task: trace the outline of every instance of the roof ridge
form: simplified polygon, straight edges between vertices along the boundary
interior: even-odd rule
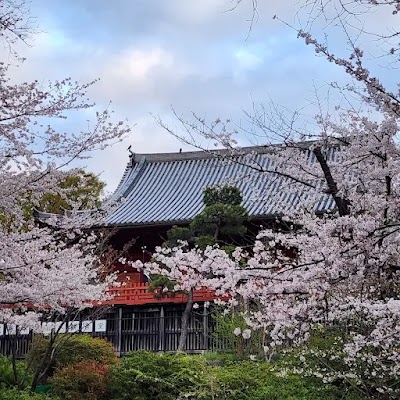
[[[266,154],[271,152],[271,147],[276,148],[283,148],[288,146],[284,143],[277,143],[275,144],[260,145],[254,146],[248,146],[216,149],[205,149],[194,151],[167,152],[163,153],[131,153],[128,168],[133,166],[144,158],[145,158],[147,163],[191,160],[198,159],[207,159],[217,157],[236,157],[254,152],[260,154]],[[315,140],[307,140],[302,142],[296,142],[297,146],[306,148],[311,144],[315,142]]]
[[[270,146],[249,146],[247,147],[242,147],[226,149],[227,148],[221,149],[204,150],[180,152],[158,153],[134,153],[132,156],[132,164],[140,162],[144,157],[147,162],[157,162],[180,161],[199,159],[206,159],[223,156],[234,157],[253,152],[261,154],[270,152]],[[278,147],[283,145],[277,145]]]

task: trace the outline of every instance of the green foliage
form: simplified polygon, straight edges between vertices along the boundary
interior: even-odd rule
[[[201,235],[195,239],[195,242],[198,247],[203,250],[207,248],[208,246],[212,246],[215,245],[216,241],[214,237],[210,235]]]
[[[201,370],[201,360],[197,359],[180,354],[176,355],[150,353],[144,351],[132,352],[127,356],[121,359],[120,365],[114,368],[112,374],[110,387],[111,399],[126,400],[176,400],[180,394],[192,390],[198,379],[198,375]]]
[[[350,367],[342,361],[348,356],[344,351],[343,344],[347,342],[349,327],[337,325],[338,326],[328,328],[322,325],[316,327],[311,333],[308,341],[303,345],[289,347],[285,349],[284,354],[279,361],[279,367],[291,370],[302,370],[304,374],[311,375],[315,372],[325,376],[330,373],[334,376],[331,380],[341,393],[347,393],[348,399],[354,399],[375,398],[393,398],[391,397],[382,397],[375,389],[385,384],[393,388],[399,384],[399,380],[387,382],[386,378],[377,376],[373,377],[369,370],[372,367],[366,362],[361,361]],[[378,351],[374,347],[371,351]]]
[[[62,213],[62,211],[71,209],[71,203],[76,204],[80,203],[79,209],[83,209],[92,208],[100,205],[100,197],[105,185],[97,176],[91,173],[87,173],[83,170],[79,170],[74,174],[69,176],[60,182],[59,187],[63,191],[64,197],[57,193],[45,193],[40,200],[38,208],[42,211],[53,213]]]
[[[209,187],[204,190],[203,197],[203,201],[206,206],[209,206],[217,204],[240,205],[242,201],[242,196],[239,189],[235,187],[231,186],[215,186],[213,187]]]
[[[327,384],[305,374],[293,374],[281,362],[269,363],[262,361],[239,360],[236,354],[228,353],[212,353],[202,356],[181,354],[173,355],[138,351],[130,354],[111,366],[91,360],[84,361],[59,368],[51,379],[52,388],[51,394],[65,400],[174,400],[178,399],[197,400],[360,400],[366,398],[344,386]],[[49,400],[54,398],[37,394],[30,398],[27,392],[0,388],[0,400]],[[297,358],[292,354],[293,361]]]
[[[83,400],[107,400],[107,385],[109,377],[108,372],[109,366],[93,361],[84,360],[76,364],[69,365],[61,369],[57,369],[54,375],[50,380],[52,387],[52,392],[61,398],[67,400],[74,400],[78,399]]]
[[[194,218],[189,227],[183,227],[173,226],[167,233],[167,239],[163,245],[167,247],[173,247],[177,245],[179,241],[186,241],[191,245],[194,243],[203,249],[209,245],[214,245],[222,238],[219,236],[238,236],[242,235],[246,232],[246,228],[244,224],[248,219],[247,211],[241,206],[242,198],[240,190],[235,187],[229,186],[222,186],[220,187],[209,187],[204,190],[204,210]]]
[[[225,351],[223,352],[211,352],[205,353],[202,357],[206,362],[209,365],[221,365],[230,364],[241,360],[236,353],[232,352]]]
[[[197,399],[210,400],[226,400],[230,399],[241,400],[300,400],[335,399],[329,393],[329,388],[324,388],[310,380],[305,380],[295,376],[289,376],[282,378],[275,375],[271,370],[268,364],[260,362],[244,361],[232,363],[224,366],[215,366],[210,369],[210,375],[206,383],[199,392]]]
[[[109,400],[174,400],[179,399],[202,400],[335,400],[334,388],[329,385],[323,385],[315,379],[291,375],[284,377],[277,376],[269,364],[264,362],[244,361],[236,361],[234,355],[213,355],[199,356],[157,354],[140,351],[131,354],[121,360],[121,364],[113,369],[110,382],[109,395]]]
[[[177,246],[179,241],[185,241],[189,242],[193,241],[193,237],[191,229],[187,227],[181,227],[174,225],[172,228],[167,231],[167,239],[164,243],[164,246],[169,247],[173,247]]]
[[[235,335],[234,330],[239,327],[242,331],[249,328],[248,327],[242,314],[238,308],[227,315],[223,312],[224,308],[214,308],[212,316],[215,323],[215,326],[213,334],[217,342],[221,341],[220,345],[227,351],[235,354],[240,358],[247,358],[251,355],[253,355],[260,359],[264,357],[264,352],[263,348],[264,344],[265,334],[263,330],[253,330],[249,339],[244,339],[242,335]]]
[[[164,275],[152,275],[151,278],[151,282],[148,288],[149,293],[150,292],[155,293],[155,298],[161,298],[165,296],[171,295],[175,294],[173,290],[176,283],[175,281],[171,280],[167,277]],[[165,288],[169,290],[166,292],[164,291]]]
[[[163,245],[167,247],[173,247],[177,245],[179,241],[187,241],[190,246],[194,243],[202,249],[210,245],[215,245],[222,238],[219,236],[240,236],[247,232],[244,224],[248,219],[247,211],[240,204],[242,201],[240,190],[235,187],[229,186],[223,186],[221,187],[209,187],[204,190],[204,201],[205,207],[203,211],[194,218],[189,227],[183,227],[173,226],[167,233],[167,239]],[[224,244],[227,244],[225,239]]]
[[[0,355],[0,388],[8,388],[16,386],[20,383],[16,381],[14,374],[12,363],[10,359],[4,356]],[[21,361],[16,361],[17,374],[20,381],[20,377],[24,377],[25,371],[25,363]],[[30,384],[31,380],[31,372],[27,371],[28,375],[25,380],[23,386],[26,387]]]
[[[88,335],[81,335],[61,334],[56,338],[55,347],[57,350],[52,367],[61,368],[70,365],[78,363],[82,361],[93,361],[108,365],[115,364],[117,359],[111,343],[105,340],[98,338],[93,338]],[[27,355],[27,362],[31,364],[34,369],[38,368],[45,354],[50,339],[37,334],[34,338],[30,350]]]
[[[96,207],[100,205],[100,197],[105,187],[105,183],[99,180],[97,176],[91,173],[87,173],[80,169],[75,171],[69,176],[60,181],[58,186],[54,192],[45,193],[38,199],[33,199],[33,194],[24,192],[20,199],[20,204],[24,218],[28,221],[32,218],[34,208],[51,213],[59,214],[66,210],[72,210],[72,205],[77,206],[79,205],[78,209],[86,209]],[[15,219],[14,215],[7,213],[0,209],[0,225],[7,229],[11,229]],[[27,229],[25,226],[23,229]]]
[[[204,210],[194,218],[190,225],[191,232],[195,239],[196,244],[203,249],[209,245],[217,244],[223,237],[232,236],[230,237],[240,236],[246,233],[246,228],[245,223],[248,219],[248,215],[246,209],[241,206],[242,198],[240,190],[235,187],[229,186],[222,186],[220,187],[210,187],[205,189],[203,199],[205,206]]]
[[[219,204],[208,205],[199,215],[194,218],[191,224],[192,231],[201,235],[215,235],[215,241],[217,241],[220,235],[228,235],[237,236],[242,235],[246,232],[246,228],[243,224],[247,221],[248,215],[245,209],[241,205]]]
[[[14,389],[0,389],[0,400],[59,400],[56,397],[39,394],[34,394],[27,392],[29,391],[25,391]]]

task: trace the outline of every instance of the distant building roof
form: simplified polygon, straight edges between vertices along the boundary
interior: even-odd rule
[[[298,186],[291,191],[291,183],[279,175],[254,173],[252,166],[257,165],[265,169],[272,168],[272,162],[265,147],[242,148],[239,155],[225,150],[153,154],[132,154],[131,159],[113,196],[115,200],[122,200],[121,204],[108,219],[108,223],[119,226],[158,225],[183,224],[192,220],[203,208],[203,190],[208,186],[228,184],[238,187],[243,195],[243,204],[252,219],[268,218],[280,215],[289,207],[299,207],[306,194],[305,190],[299,191]],[[328,195],[322,194],[315,205],[315,212],[322,212],[334,207],[333,199]]]

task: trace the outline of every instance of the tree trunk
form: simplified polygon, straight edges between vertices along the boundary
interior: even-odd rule
[[[17,337],[16,335],[12,340],[12,359],[11,357],[13,373],[14,379],[17,385],[18,389],[21,389],[20,384],[19,376],[17,367],[16,362],[16,353]],[[16,332],[16,334],[17,336],[18,332]]]
[[[350,210],[349,209],[350,204],[349,200],[338,195],[338,189],[337,184],[333,177],[329,166],[327,160],[323,154],[321,148],[318,147],[313,150],[313,152],[324,174],[325,180],[328,187],[328,193],[332,195],[338,210],[340,216],[344,216],[349,214]]]
[[[188,298],[184,311],[182,315],[181,324],[181,333],[179,338],[179,342],[177,350],[177,352],[181,352],[185,349],[186,341],[188,333],[189,325],[189,320],[191,312],[193,308],[193,300],[194,296],[193,289],[191,289],[188,293]]]
[[[39,381],[44,375],[48,370],[53,360],[54,356],[54,351],[55,337],[56,335],[52,333],[50,336],[50,340],[42,359],[39,365],[35,369],[30,390],[32,394],[38,385]]]

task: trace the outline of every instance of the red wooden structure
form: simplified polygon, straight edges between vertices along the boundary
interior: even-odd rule
[[[186,295],[182,293],[169,293],[165,295],[155,292],[149,292],[149,283],[143,282],[143,275],[137,272],[119,273],[118,280],[121,284],[118,286],[110,288],[109,292],[113,297],[113,299],[103,303],[107,305],[140,305],[151,304],[174,303],[186,303],[187,299]],[[205,289],[196,290],[194,294],[194,301],[198,302],[213,301],[216,297],[212,291],[204,288]]]
[[[110,289],[110,293],[115,297],[104,304],[121,305],[140,305],[149,304],[172,303],[185,303],[187,300],[187,295],[178,293],[169,294],[166,296],[161,296],[154,292],[149,292],[148,288],[148,284],[127,283],[125,286],[118,287]],[[195,290],[194,299],[195,302],[201,302],[214,300],[215,296],[212,291],[205,289]]]

